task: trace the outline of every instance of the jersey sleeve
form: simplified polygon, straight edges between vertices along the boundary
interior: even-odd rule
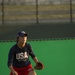
[[[12,65],[13,57],[14,53],[13,48],[11,48],[8,54],[8,59],[7,63],[8,67]]]
[[[28,44],[29,54],[32,58],[36,57],[36,55],[34,53],[30,44]]]

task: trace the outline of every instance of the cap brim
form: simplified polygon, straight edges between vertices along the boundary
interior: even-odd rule
[[[27,34],[21,34],[20,37],[27,36]]]

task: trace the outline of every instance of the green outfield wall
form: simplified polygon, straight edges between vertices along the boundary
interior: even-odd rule
[[[28,43],[30,43],[33,48],[34,52],[38,58],[39,60],[39,61],[43,62],[43,63],[45,67],[43,70],[37,71],[36,69],[37,75],[75,75],[75,39],[64,39],[66,40],[62,39],[64,40],[42,40],[38,41],[40,40],[34,41],[36,40],[32,41],[28,41]],[[7,66],[7,62],[8,52],[10,48],[14,43],[15,45],[15,42],[0,42],[0,75],[9,75],[9,70]],[[31,58],[30,59],[34,67],[35,64]]]

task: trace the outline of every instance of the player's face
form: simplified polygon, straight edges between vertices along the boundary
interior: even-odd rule
[[[27,36],[21,36],[23,37],[19,37],[19,43],[24,44],[25,44],[27,40]]]

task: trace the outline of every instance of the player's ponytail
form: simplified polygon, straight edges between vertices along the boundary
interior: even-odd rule
[[[18,36],[16,41],[18,44],[18,41],[19,37]]]

